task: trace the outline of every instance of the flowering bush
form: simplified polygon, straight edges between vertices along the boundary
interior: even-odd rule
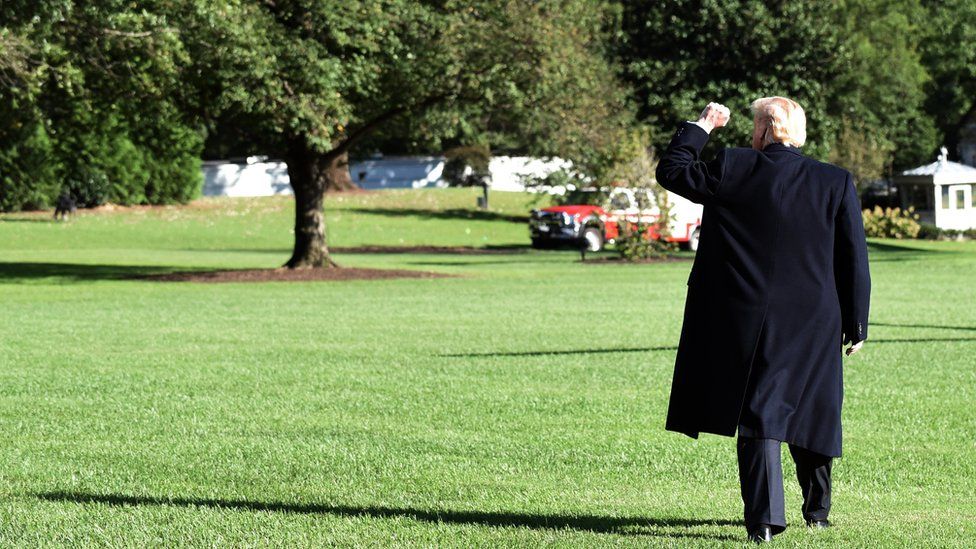
[[[918,237],[921,227],[918,221],[919,217],[911,207],[904,211],[899,208],[887,208],[883,209],[878,205],[872,210],[865,209],[861,212],[866,236],[873,237],[902,239]]]

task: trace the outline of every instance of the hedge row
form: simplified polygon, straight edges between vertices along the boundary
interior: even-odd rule
[[[69,193],[80,207],[94,207],[108,202],[122,204],[150,204],[183,203],[199,195],[202,184],[199,158],[202,148],[201,134],[180,124],[177,117],[159,117],[137,128],[114,113],[100,113],[79,109],[54,116],[44,116],[37,112],[4,109],[0,114],[0,211],[50,208],[64,191]]]

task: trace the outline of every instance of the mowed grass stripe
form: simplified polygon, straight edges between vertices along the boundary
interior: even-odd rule
[[[730,546],[742,540],[733,440],[707,436],[695,441],[662,429],[690,262],[643,265],[580,264],[576,253],[528,251],[525,225],[507,219],[526,212],[533,197],[496,193],[497,216],[465,211],[476,192],[432,190],[333,197],[330,225],[335,245],[517,246],[508,255],[336,254],[341,263],[353,266],[426,269],[462,275],[451,279],[249,284],[157,283],[117,276],[140,272],[277,266],[287,258],[290,216],[288,199],[219,200],[188,208],[83,215],[69,224],[0,221],[0,419],[6,442],[0,446],[0,544],[7,546],[393,545],[496,546]],[[976,389],[976,290],[969,279],[976,265],[976,244],[880,241],[871,246],[874,287],[871,338],[863,353],[846,361],[845,456],[836,464],[835,530],[813,534],[800,526],[799,493],[788,458],[784,461],[791,528],[776,543],[782,546],[968,546],[976,537],[973,394]]]

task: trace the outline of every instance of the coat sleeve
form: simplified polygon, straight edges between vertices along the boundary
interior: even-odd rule
[[[842,318],[843,343],[855,343],[866,339],[868,334],[868,318],[871,286],[866,239],[858,196],[852,177],[848,174],[842,199],[835,219],[834,274],[841,308]]]
[[[723,176],[726,157],[724,148],[714,161],[706,163],[700,160],[700,154],[709,137],[708,132],[692,122],[685,122],[679,127],[658,164],[656,172],[657,181],[665,188],[694,202],[703,204],[714,200]]]

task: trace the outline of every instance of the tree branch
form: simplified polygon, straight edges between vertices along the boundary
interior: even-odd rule
[[[140,31],[136,32],[116,30],[117,29],[102,28],[102,33],[106,35],[116,36],[128,38],[144,38],[149,37],[157,33],[173,33],[178,31],[173,28],[162,28],[155,31]]]
[[[352,132],[328,153],[331,156],[336,156],[348,152],[353,145],[390,120],[404,113],[422,111],[450,98],[454,94],[448,93],[443,93],[431,96],[412,106],[402,105],[387,110],[381,113],[364,124]]]

